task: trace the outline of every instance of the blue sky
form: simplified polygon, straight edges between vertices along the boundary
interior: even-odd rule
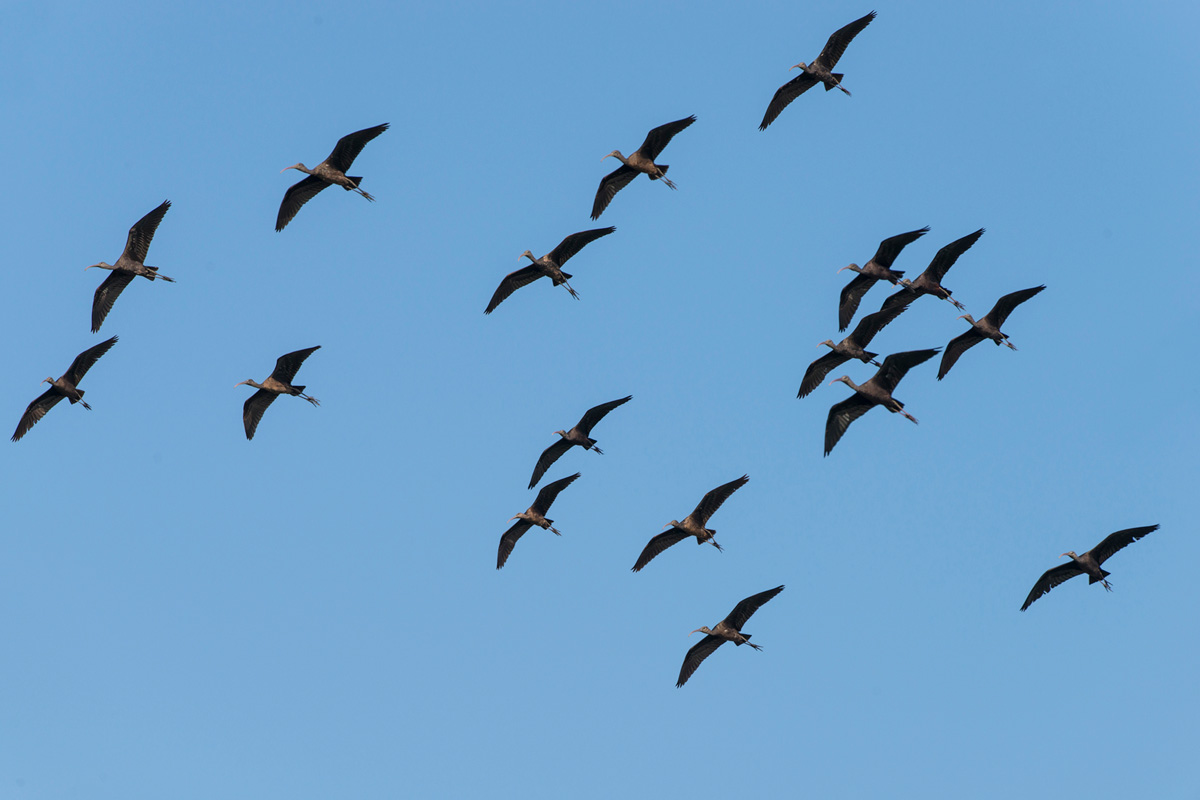
[[[1196,378],[1185,358],[1199,311],[1194,251],[1199,156],[1194,4],[886,3],[838,64],[853,97],[810,90],[763,133],[756,129],[772,93],[866,6],[830,3],[517,4],[40,4],[14,3],[1,30],[0,140],[9,158],[3,412],[10,425],[77,353],[115,334],[121,340],[83,380],[93,412],[62,403],[6,454],[1,586],[0,798],[619,796],[1007,797],[1101,792],[1114,797],[1195,797],[1198,701],[1195,578]],[[854,424],[828,459],[821,456],[825,414],[848,394],[841,384],[795,399],[805,367],[837,333],[837,293],[885,236],[931,226],[894,264],[915,277],[946,242],[988,228],[944,281],[977,317],[1008,291],[1046,284],[1004,327],[1019,351],[979,344],[939,384],[936,360],[914,369],[896,391],[921,425],[875,409]],[[534,500],[525,486],[539,453],[593,404],[631,395],[592,431],[606,455],[570,451],[545,479],[583,472],[551,509],[562,538],[533,529],[497,573],[495,550],[509,518]],[[342,134],[390,121],[354,164],[377,203],[332,188],[310,201],[282,234],[272,228],[294,162],[319,163]],[[104,276],[82,267],[118,257],[132,222],[170,198],[148,258],[178,283],[134,281],[96,335],[89,333],[91,295]],[[699,118],[663,152],[678,192],[638,177],[595,223],[588,216],[598,181],[655,126],[693,114]],[[1112,595],[1077,578],[1018,612],[1037,576],[1116,529],[1156,523],[1162,528],[1111,559]],[[617,226],[570,261],[578,302],[544,280],[518,291],[488,317],[481,312],[502,277],[577,230]],[[725,553],[683,542],[631,575],[643,544],[712,488],[747,473],[751,479],[711,520]],[[720,621],[743,596],[786,585],[745,627],[765,649],[722,647],[679,690],[674,687],[692,629]],[[245,378],[264,379],[280,354],[320,344],[296,377],[322,405],[279,398],[248,443],[240,420]],[[966,327],[949,304],[923,297],[874,340],[880,353],[943,346]],[[834,371],[862,382],[874,371],[856,362]],[[875,287],[861,308],[874,311],[889,292]]]

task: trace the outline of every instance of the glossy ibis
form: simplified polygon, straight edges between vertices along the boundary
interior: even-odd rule
[[[832,340],[824,340],[817,346],[826,345],[833,351],[825,354],[810,364],[803,378],[797,397],[802,398],[811,393],[824,379],[832,369],[853,358],[878,366],[882,366],[875,359],[878,354],[864,350],[875,335],[909,306],[901,304],[894,304],[862,318],[851,334],[835,345]]]
[[[861,386],[856,384],[847,376],[841,376],[830,383],[843,382],[855,391],[854,395],[832,406],[828,414],[825,433],[824,455],[828,456],[850,424],[878,404],[893,413],[899,413],[914,423],[919,421],[903,409],[905,405],[891,394],[909,369],[932,358],[939,350],[939,348],[896,353],[888,356],[874,376]]]
[[[130,228],[124,250],[114,265],[102,262],[85,267],[85,271],[92,267],[113,270],[95,291],[92,312],[92,333],[97,332],[122,291],[139,275],[150,280],[160,279],[169,282],[175,282],[172,278],[158,273],[158,267],[148,266],[143,263],[156,230],[171,204],[168,199],[143,217]]]
[[[607,402],[589,409],[570,431],[553,431],[562,438],[545,449],[539,458],[531,477],[528,488],[532,489],[541,479],[549,467],[573,446],[577,445],[586,450],[591,450],[599,454],[603,454],[602,450],[596,446],[596,440],[589,437],[591,429],[612,410],[632,399],[632,395],[623,398]]]
[[[968,321],[972,328],[951,340],[946,347],[939,367],[938,380],[942,379],[965,351],[986,339],[992,339],[998,347],[1002,343],[1014,351],[1018,349],[1010,343],[1006,334],[1002,333],[1000,329],[1012,311],[1019,305],[1043,291],[1047,287],[1043,285],[1007,294],[1000,298],[984,318],[977,321],[968,313],[959,317]]]
[[[320,402],[315,398],[304,394],[305,385],[293,386],[291,382],[302,364],[320,345],[281,355],[271,375],[261,384],[249,379],[234,385],[247,385],[259,389],[245,401],[243,415],[245,433],[248,440],[253,439],[257,426],[265,411],[279,395],[284,394],[301,397],[317,407]]]
[[[497,569],[502,568],[519,540],[534,524],[557,535],[562,535],[553,525],[554,520],[544,517],[551,505],[562,490],[580,477],[581,473],[575,474],[548,484],[540,490],[533,503],[527,510],[509,518],[517,520],[502,536],[499,544],[497,560]]]
[[[617,149],[602,158],[615,157],[623,164],[602,179],[595,197],[591,216],[593,220],[598,219],[618,191],[623,188],[640,173],[648,175],[651,180],[660,180],[672,189],[676,189],[675,184],[664,176],[669,166],[656,164],[654,161],[675,135],[695,122],[695,115],[665,124],[649,131],[643,144],[627,158]]]
[[[838,270],[838,272],[848,269],[858,273],[848,285],[841,291],[839,303],[839,331],[845,331],[857,310],[863,296],[877,281],[883,279],[897,285],[904,272],[891,269],[892,264],[903,248],[928,232],[931,228],[927,227],[890,237],[881,242],[874,256],[862,267],[852,263]]]
[[[662,551],[690,536],[695,536],[698,545],[707,541],[720,551],[724,549],[714,540],[715,530],[706,528],[707,521],[720,507],[729,496],[748,482],[748,474],[720,486],[707,493],[693,511],[682,521],[672,520],[664,526],[671,528],[653,537],[646,545],[632,568],[632,572],[638,572]]]
[[[531,251],[527,250],[518,258],[528,257],[533,263],[509,274],[504,278],[494,293],[484,313],[489,314],[502,302],[518,289],[544,276],[550,277],[554,286],[564,285],[572,297],[578,299],[578,295],[568,282],[572,275],[561,270],[562,265],[590,242],[614,232],[616,227],[610,227],[579,232],[569,235],[551,251],[540,258],[535,259]]]
[[[366,144],[390,127],[386,123],[345,135],[338,141],[330,156],[311,170],[301,163],[284,168],[281,172],[292,169],[307,173],[308,177],[291,186],[284,195],[277,217],[276,231],[282,231],[304,204],[329,185],[338,185],[348,191],[355,191],[371,202],[375,198],[360,188],[361,177],[350,177],[345,174]]]
[[[1111,587],[1106,578],[1111,574],[1102,569],[1101,565],[1116,552],[1159,528],[1158,524],[1149,526],[1126,529],[1112,533],[1094,548],[1079,556],[1073,551],[1069,551],[1061,555],[1070,557],[1072,561],[1053,568],[1044,573],[1035,584],[1020,610],[1025,611],[1032,603],[1055,587],[1069,579],[1081,574],[1088,574],[1090,584],[1100,582],[1106,590],[1111,591]]]
[[[737,645],[748,644],[755,650],[762,650],[761,646],[750,642],[751,634],[742,634],[741,629],[749,619],[760,607],[780,593],[786,587],[782,586],[756,594],[739,602],[731,612],[711,629],[704,625],[688,634],[699,632],[707,634],[705,638],[689,649],[682,665],[676,685],[682,687],[702,662],[727,640]]]
[[[68,398],[71,404],[79,403],[86,409],[91,410],[90,404],[82,400],[85,391],[77,388],[78,383],[101,356],[114,346],[119,339],[115,336],[84,351],[77,356],[64,374],[56,380],[49,376],[41,382],[50,383],[50,388],[30,403],[24,413],[11,439],[14,442],[19,440],[52,408],[64,398]]]
[[[951,296],[951,291],[941,285],[941,281],[960,256],[974,244],[986,230],[982,228],[947,245],[940,249],[924,272],[914,281],[903,279],[900,282],[903,288],[886,299],[882,307],[885,309],[893,305],[906,305],[922,295],[929,294],[952,303],[958,310],[965,310],[963,306]]]

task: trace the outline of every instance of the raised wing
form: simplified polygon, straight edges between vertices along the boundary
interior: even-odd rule
[[[737,604],[733,610],[724,620],[726,624],[740,631],[747,621],[760,607],[780,593],[785,587],[781,585],[773,589],[765,591],[744,599]]]
[[[389,128],[389,123],[380,125],[354,132],[339,139],[333,151],[325,162],[330,166],[343,172],[348,171],[355,159],[360,153],[365,145]]]
[[[508,274],[502,281],[494,293],[484,313],[489,314],[514,292],[546,274],[537,264],[530,265]]]
[[[824,446],[824,455],[828,456],[836,444],[844,434],[849,425],[872,408],[875,404],[856,391],[852,396],[832,406],[827,417]]]
[[[259,389],[245,401],[243,412],[244,427],[247,439],[252,440],[258,425],[265,411],[277,397],[277,393],[263,389]]]
[[[592,241],[615,232],[615,225],[607,228],[588,230],[572,234],[568,236],[546,256],[560,267],[581,249]]]
[[[623,398],[598,405],[588,410],[583,416],[574,428],[584,435],[590,435],[592,427],[607,415],[610,411],[632,399],[632,395]]]
[[[890,269],[895,259],[905,247],[930,231],[930,227],[926,226],[920,229],[893,236],[883,240],[880,244],[875,254],[871,260],[880,266]]]
[[[1025,610],[1036,600],[1048,592],[1054,587],[1078,575],[1083,574],[1084,570],[1073,561],[1050,569],[1038,579],[1021,608],[1021,612]]]
[[[531,489],[541,480],[548,468],[574,445],[562,437],[545,449],[538,460],[527,488]]]
[[[582,475],[578,473],[548,484],[541,489],[530,509],[544,516],[560,492]]]
[[[1035,296],[1045,289],[1045,285],[1039,286],[1011,293],[1000,298],[988,313],[985,318],[998,329],[1002,327],[1007,318],[1016,307]]]
[[[115,336],[84,351],[77,356],[63,376],[69,383],[77,385],[88,371],[98,360],[102,356],[117,343],[119,337]]]
[[[526,520],[520,519],[515,522],[502,536],[499,544],[497,560],[497,569],[502,568],[513,550],[518,540],[532,527],[532,523]]]
[[[325,188],[332,184],[316,176],[310,175],[289,188],[285,194],[277,216],[276,231],[282,231],[287,224],[293,219],[303,205]]]
[[[602,179],[596,194],[590,219],[597,220],[610,203],[617,192],[623,188],[637,176],[639,172],[623,164]]]
[[[876,16],[876,11],[871,11],[866,15],[846,25],[832,34],[814,63],[825,67],[825,69],[831,71],[843,54],[848,45]]]
[[[961,255],[967,251],[985,232],[985,228],[976,231],[950,243],[939,250],[934,257],[930,264],[922,274],[927,276],[940,284],[941,280]]]
[[[17,442],[52,408],[65,396],[52,387],[32,401],[24,412],[10,441]]]
[[[650,130],[638,151],[644,157],[655,160],[675,135],[695,122],[697,118],[693,115],[686,118],[665,124]]]
[[[973,327],[967,331],[952,339],[946,346],[939,368],[937,379],[942,380],[963,353],[986,338]]]
[[[277,363],[270,377],[282,382],[290,384],[303,363],[315,350],[320,349],[320,345],[304,349],[285,354],[277,359]]]
[[[1160,525],[1156,525],[1132,528],[1119,531],[1111,534],[1089,552],[1098,564],[1102,564],[1115,553],[1133,542],[1158,529]]]
[[[864,317],[847,338],[855,345],[860,348],[865,348],[880,330],[894,320],[897,316],[908,308],[908,304],[895,303],[890,306],[885,302],[884,306],[878,311]]]
[[[727,640],[710,634],[701,641],[689,649],[682,664],[676,686],[682,687],[702,662]]]
[[[117,298],[135,277],[135,273],[122,270],[113,270],[95,291],[94,295],[92,312],[91,329],[93,333],[97,332],[111,310]]]
[[[939,352],[940,348],[933,348],[921,350],[900,352],[888,356],[876,374],[868,382],[873,384],[883,389],[889,394],[893,392],[900,381],[910,369],[930,359]]]
[[[166,200],[134,224],[129,231],[126,245],[122,257],[131,259],[139,263],[144,263],[148,253],[148,249],[158,226],[171,205],[170,201]]]
[[[643,568],[654,558],[666,549],[690,536],[687,532],[677,527],[671,527],[670,529],[651,538],[639,556],[631,571],[638,572]]]
[[[796,398],[804,398],[819,386],[831,370],[848,360],[849,357],[835,351],[830,351],[810,364],[803,378]]]
[[[758,130],[765,130],[790,103],[818,82],[816,77],[805,72],[779,87],[770,102]]]
[[[730,495],[750,481],[747,474],[739,478],[718,487],[707,493],[689,516],[690,519],[702,527],[706,525],[708,520],[720,507]]]

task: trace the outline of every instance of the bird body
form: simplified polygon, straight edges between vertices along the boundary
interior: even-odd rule
[[[951,340],[946,347],[939,367],[938,380],[942,379],[965,351],[986,339],[992,339],[998,346],[1003,344],[1013,350],[1017,349],[1000,329],[1016,306],[1021,304],[1035,296],[1045,289],[1044,285],[1011,293],[1000,298],[992,309],[981,319],[977,321],[969,313],[959,316],[973,326],[967,331]]]
[[[854,390],[855,394],[831,407],[827,419],[825,437],[824,455],[828,456],[851,423],[878,404],[893,413],[899,413],[914,423],[919,421],[904,409],[904,404],[891,394],[909,369],[931,358],[938,352],[937,348],[897,353],[888,356],[874,376],[862,385],[858,385],[845,375],[835,379],[832,383],[842,382]]]
[[[759,128],[764,131],[790,103],[810,88],[820,83],[824,85],[826,92],[836,87],[849,96],[850,92],[840,84],[844,74],[831,72],[848,45],[876,16],[876,12],[872,11],[867,15],[844,26],[831,35],[821,52],[811,64],[798,63],[790,69],[801,69],[801,74],[778,89],[769,104]]]
[[[615,232],[616,228],[611,226],[606,228],[583,231],[568,235],[551,251],[540,258],[535,258],[530,250],[524,251],[519,258],[529,257],[531,264],[506,276],[495,291],[484,313],[489,314],[502,302],[516,290],[542,277],[550,277],[554,286],[564,285],[572,297],[578,299],[578,293],[567,283],[573,276],[562,270],[562,266],[581,249],[592,241]]]
[[[1074,551],[1069,551],[1061,555],[1071,558],[1071,562],[1052,568],[1044,573],[1035,584],[1020,610],[1025,610],[1035,601],[1056,586],[1077,575],[1084,574],[1089,575],[1089,585],[1099,582],[1110,592],[1112,588],[1106,578],[1111,574],[1100,566],[1116,552],[1160,527],[1156,525],[1125,529],[1111,534],[1095,547],[1081,555],[1077,555]]]
[[[560,430],[553,432],[561,437],[558,441],[546,448],[539,458],[532,475],[528,488],[532,489],[542,477],[550,466],[568,450],[574,446],[579,446],[586,450],[592,450],[599,454],[603,454],[602,450],[596,446],[596,440],[590,437],[591,428],[612,410],[632,399],[631,395],[620,399],[607,402],[589,409],[570,431]]]
[[[899,282],[904,288],[889,297],[883,304],[883,308],[910,303],[918,297],[929,294],[952,303],[958,310],[965,310],[962,304],[953,298],[950,290],[942,286],[941,281],[960,256],[968,250],[984,233],[986,229],[982,228],[939,249],[929,266],[913,281],[903,279]]]
[[[316,407],[320,404],[317,399],[303,393],[307,386],[291,384],[300,366],[320,345],[286,354],[278,358],[276,366],[272,373],[261,384],[249,379],[234,385],[248,385],[258,390],[245,401],[243,412],[244,427],[247,440],[252,440],[258,425],[265,411],[279,395],[284,394],[301,397]]]
[[[308,177],[291,186],[284,195],[277,217],[276,231],[282,231],[305,203],[329,185],[337,185],[348,191],[355,191],[371,202],[375,198],[360,188],[361,177],[349,176],[345,174],[366,144],[390,127],[386,123],[345,135],[338,141],[329,157],[311,170],[301,162],[284,168],[281,173],[291,168],[306,173]]]
[[[713,489],[705,495],[693,511],[682,521],[672,520],[663,527],[670,529],[651,538],[645,547],[632,568],[632,572],[638,572],[662,551],[690,536],[695,537],[698,545],[708,542],[720,551],[724,550],[715,540],[715,530],[706,527],[708,519],[715,513],[729,496],[748,482],[748,474]]]
[[[879,331],[907,309],[907,305],[894,304],[862,318],[851,334],[837,344],[828,339],[818,344],[831,347],[831,352],[822,356],[810,364],[803,378],[796,398],[802,398],[811,393],[824,379],[832,369],[853,358],[878,366],[882,366],[875,359],[877,354],[864,349]]]
[[[91,410],[91,406],[83,400],[84,391],[78,388],[78,384],[90,368],[119,340],[115,336],[108,340],[92,347],[79,354],[64,374],[57,379],[48,376],[42,382],[51,384],[47,390],[28,405],[10,441],[18,441],[52,408],[65,397],[72,404],[80,403],[85,409]]]
[[[773,589],[765,591],[747,598],[738,603],[730,614],[712,628],[705,626],[692,631],[706,634],[705,638],[691,648],[686,655],[677,680],[677,688],[683,686],[705,658],[728,640],[736,645],[749,644],[754,650],[762,650],[761,646],[750,642],[751,635],[742,633],[741,629],[752,615],[763,605],[781,592],[786,587],[782,585]]]
[[[640,148],[627,157],[618,150],[614,150],[602,158],[613,157],[622,162],[621,166],[603,178],[595,195],[591,219],[598,219],[618,191],[623,188],[639,174],[645,174],[652,180],[660,180],[671,189],[677,188],[673,182],[664,176],[669,166],[654,163],[656,158],[675,135],[695,122],[697,117],[693,116],[665,124],[650,130]]]
[[[86,267],[107,269],[113,271],[95,291],[92,310],[92,333],[97,332],[122,291],[139,275],[151,281],[158,279],[174,283],[172,278],[159,274],[158,267],[148,266],[143,263],[156,230],[171,205],[170,201],[166,200],[134,224],[129,230],[125,247],[115,264],[111,265],[103,261]]]
[[[502,535],[499,545],[497,560],[497,570],[503,567],[519,539],[534,525],[558,535],[562,534],[553,526],[554,520],[546,518],[545,515],[560,492],[581,476],[581,472],[575,474],[548,484],[540,490],[532,505],[525,511],[513,516],[509,520],[518,520]]]
[[[845,331],[857,310],[863,296],[878,280],[885,280],[897,285],[905,272],[892,269],[892,264],[903,248],[928,232],[930,228],[926,227],[887,238],[881,242],[874,256],[862,266],[852,263],[838,270],[838,272],[848,269],[858,273],[853,280],[842,289],[839,300],[839,331]]]

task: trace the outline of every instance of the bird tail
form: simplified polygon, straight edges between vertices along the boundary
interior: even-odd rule
[[[830,84],[829,83],[825,84],[825,90],[828,91],[834,88],[840,83],[844,76],[844,74],[840,73],[832,73],[832,77],[835,79],[836,83]]]
[[[565,272],[561,272],[562,277],[562,281],[554,281],[554,285],[558,285],[563,282],[568,281],[573,277],[573,275]]]
[[[1101,577],[1089,576],[1089,584],[1099,582],[1103,582],[1105,578],[1109,577],[1111,573],[1102,569],[1100,569]]]
[[[904,274],[904,271],[901,271],[889,269],[889,278],[891,282],[895,285],[899,285],[899,282]]]
[[[78,402],[82,402],[82,398],[85,393],[84,390],[77,390],[77,397],[72,397],[68,396],[69,401],[72,405]],[[90,410],[90,406],[83,402],[84,407]]]
[[[588,441],[588,448],[597,453],[603,455],[603,451],[596,446],[596,440],[589,438]]]
[[[662,176],[665,175],[669,168],[669,165],[659,164],[658,167],[660,171],[660,176],[651,176],[651,180],[658,179]]]
[[[355,187],[343,187],[347,191],[351,191],[356,188],[358,188],[360,183],[361,183],[362,177],[360,176],[357,177],[347,176],[348,179],[354,183]]]

